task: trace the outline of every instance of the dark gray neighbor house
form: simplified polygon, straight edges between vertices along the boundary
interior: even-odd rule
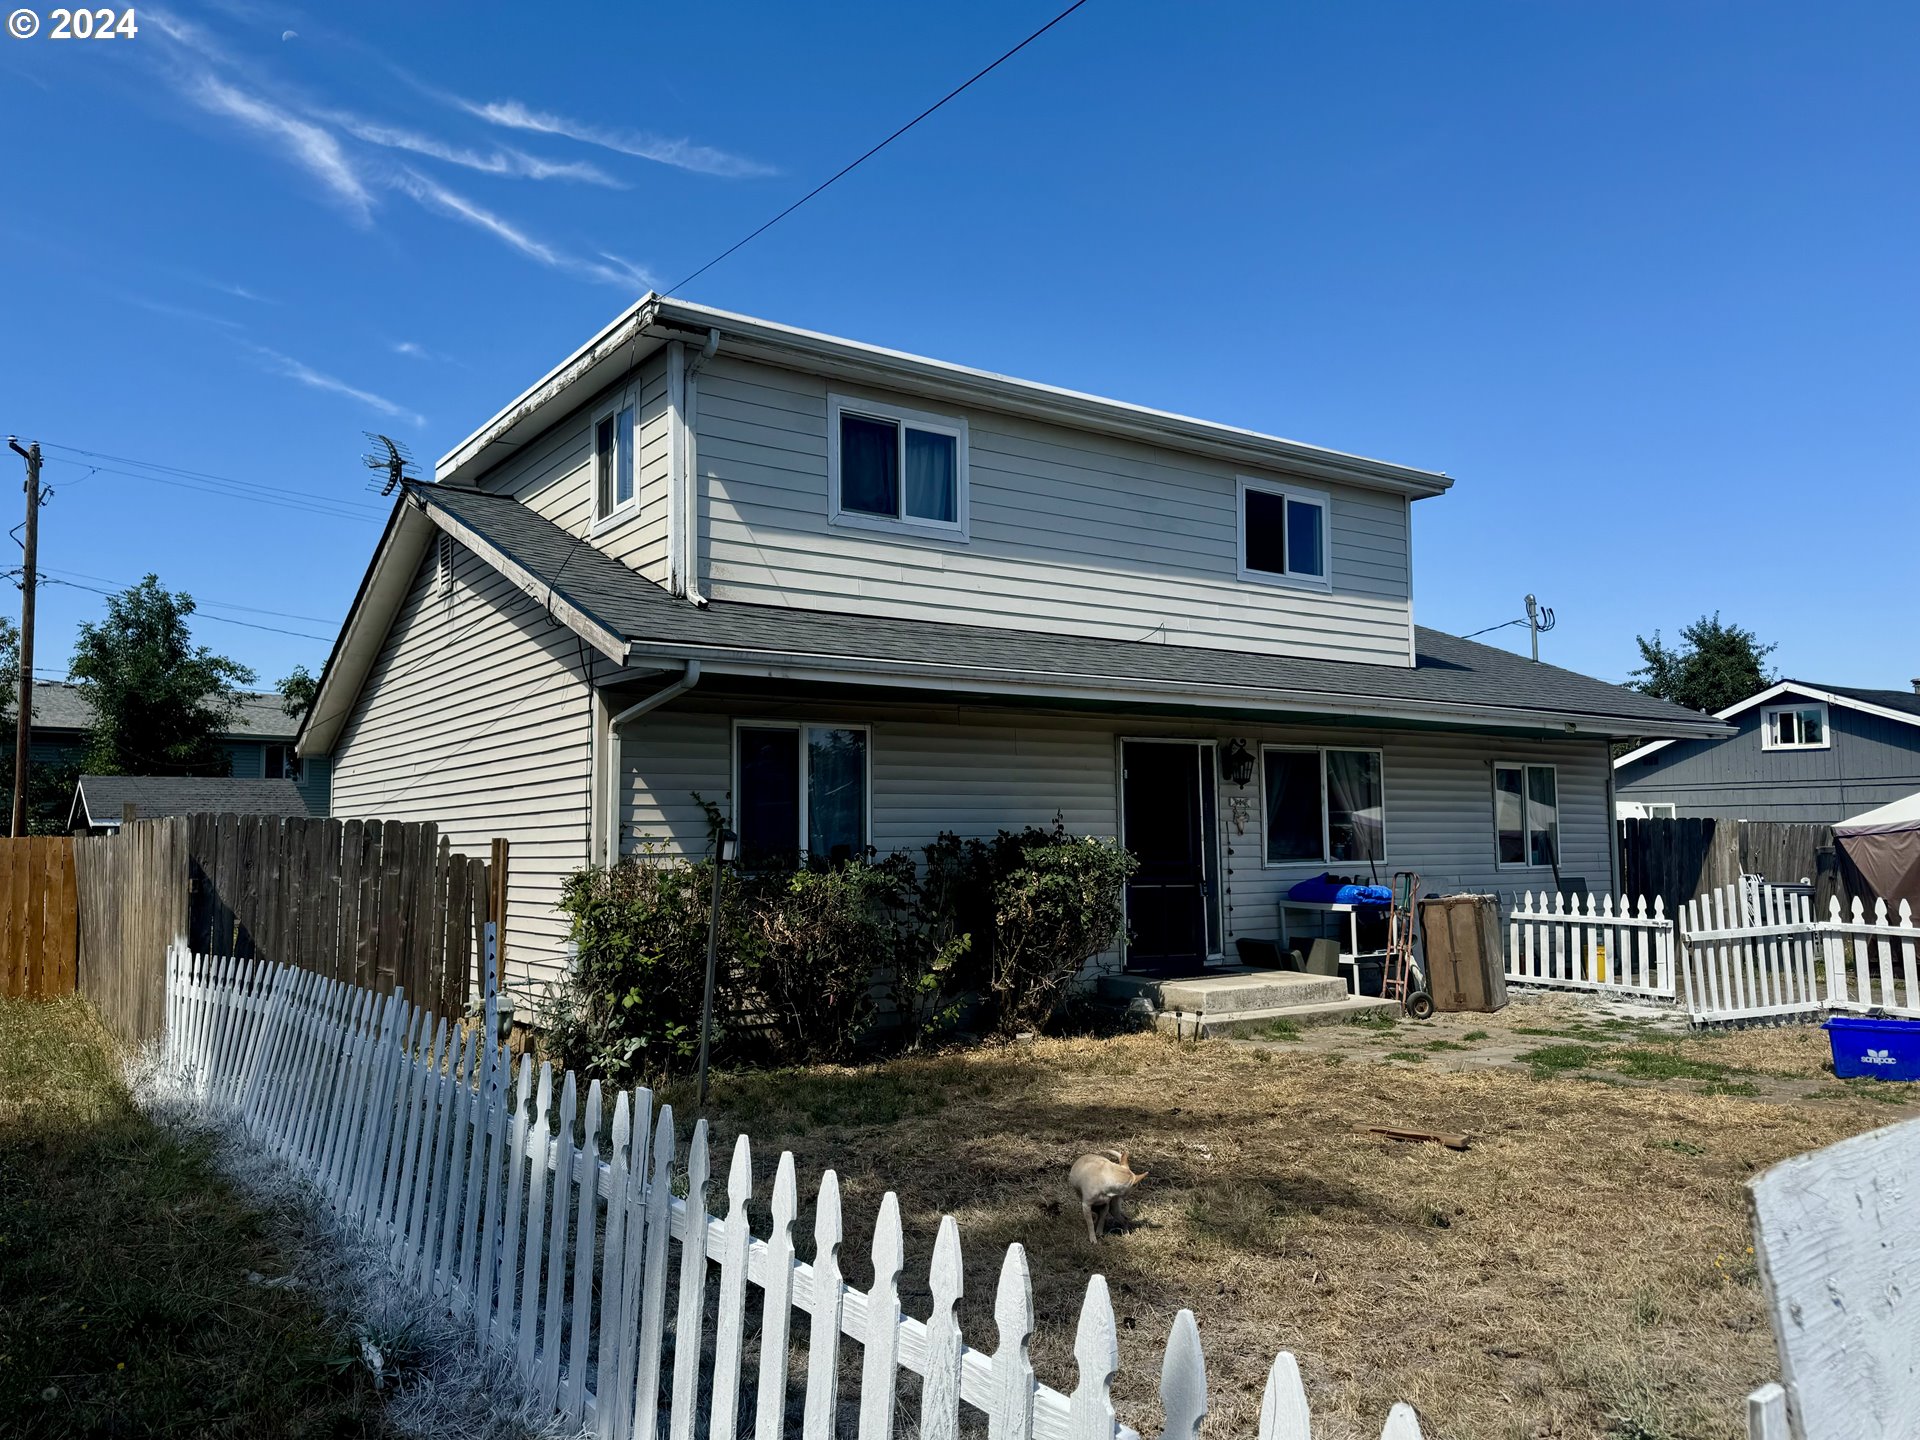
[[[129,805],[140,820],[199,814],[265,815],[304,819],[312,814],[297,784],[288,779],[175,776],[112,776],[82,775],[77,782],[68,825],[71,834],[110,834],[119,829]]]
[[[240,711],[219,739],[231,760],[230,778],[246,780],[288,780],[298,787],[307,814],[324,817],[330,813],[331,763],[325,756],[304,759],[295,753],[293,742],[300,722],[285,715],[280,695],[269,692],[245,692]],[[35,681],[32,700],[31,764],[37,768],[80,761],[94,717],[80,687],[67,682]]]
[[[1628,752],[1614,762],[1617,811],[1620,818],[1705,817],[1832,823],[1920,791],[1920,679],[1908,690],[1865,689],[1786,680],[1717,714],[1739,728],[1724,738],[1662,739]]]

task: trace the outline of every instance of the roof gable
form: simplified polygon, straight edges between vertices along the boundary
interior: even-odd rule
[[[1731,720],[1759,707],[1792,697],[1813,700],[1894,721],[1920,727],[1920,693],[1812,685],[1806,682],[1783,680],[1748,698],[1714,713],[1716,719]],[[1653,741],[1623,754],[1613,762],[1616,771],[1630,763],[1647,758],[1674,742],[1675,737]]]

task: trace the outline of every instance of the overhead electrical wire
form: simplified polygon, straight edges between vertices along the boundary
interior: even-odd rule
[[[1080,9],[1089,0],[1075,0],[1050,20],[873,146],[748,234],[667,289],[666,294],[675,293],[773,227],[954,99]]]
[[[245,620],[212,614],[196,609],[196,614],[205,619],[216,622],[275,633],[330,644],[335,637],[311,634]],[[46,576],[40,583],[46,585],[59,585],[113,598],[123,592]]]
[[[81,479],[100,474],[124,477],[340,519],[379,523],[386,507],[306,493],[260,482],[210,474],[154,462],[84,450],[42,441],[44,449],[67,452],[46,457],[57,463],[84,466],[89,473]]]

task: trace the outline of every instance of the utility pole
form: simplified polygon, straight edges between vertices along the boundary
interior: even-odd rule
[[[40,486],[41,448],[37,440],[24,449],[13,435],[8,437],[8,445],[26,461],[26,477],[24,488],[27,499],[24,532],[24,561],[21,583],[23,594],[19,652],[20,667],[10,835],[16,838],[25,835],[31,718],[37,560],[38,512],[44,501]]]

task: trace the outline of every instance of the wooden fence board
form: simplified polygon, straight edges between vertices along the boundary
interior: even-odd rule
[[[10,997],[51,998],[73,993],[75,986],[75,937],[72,913],[74,887],[72,838],[43,836],[0,840],[0,976],[0,993]]]

